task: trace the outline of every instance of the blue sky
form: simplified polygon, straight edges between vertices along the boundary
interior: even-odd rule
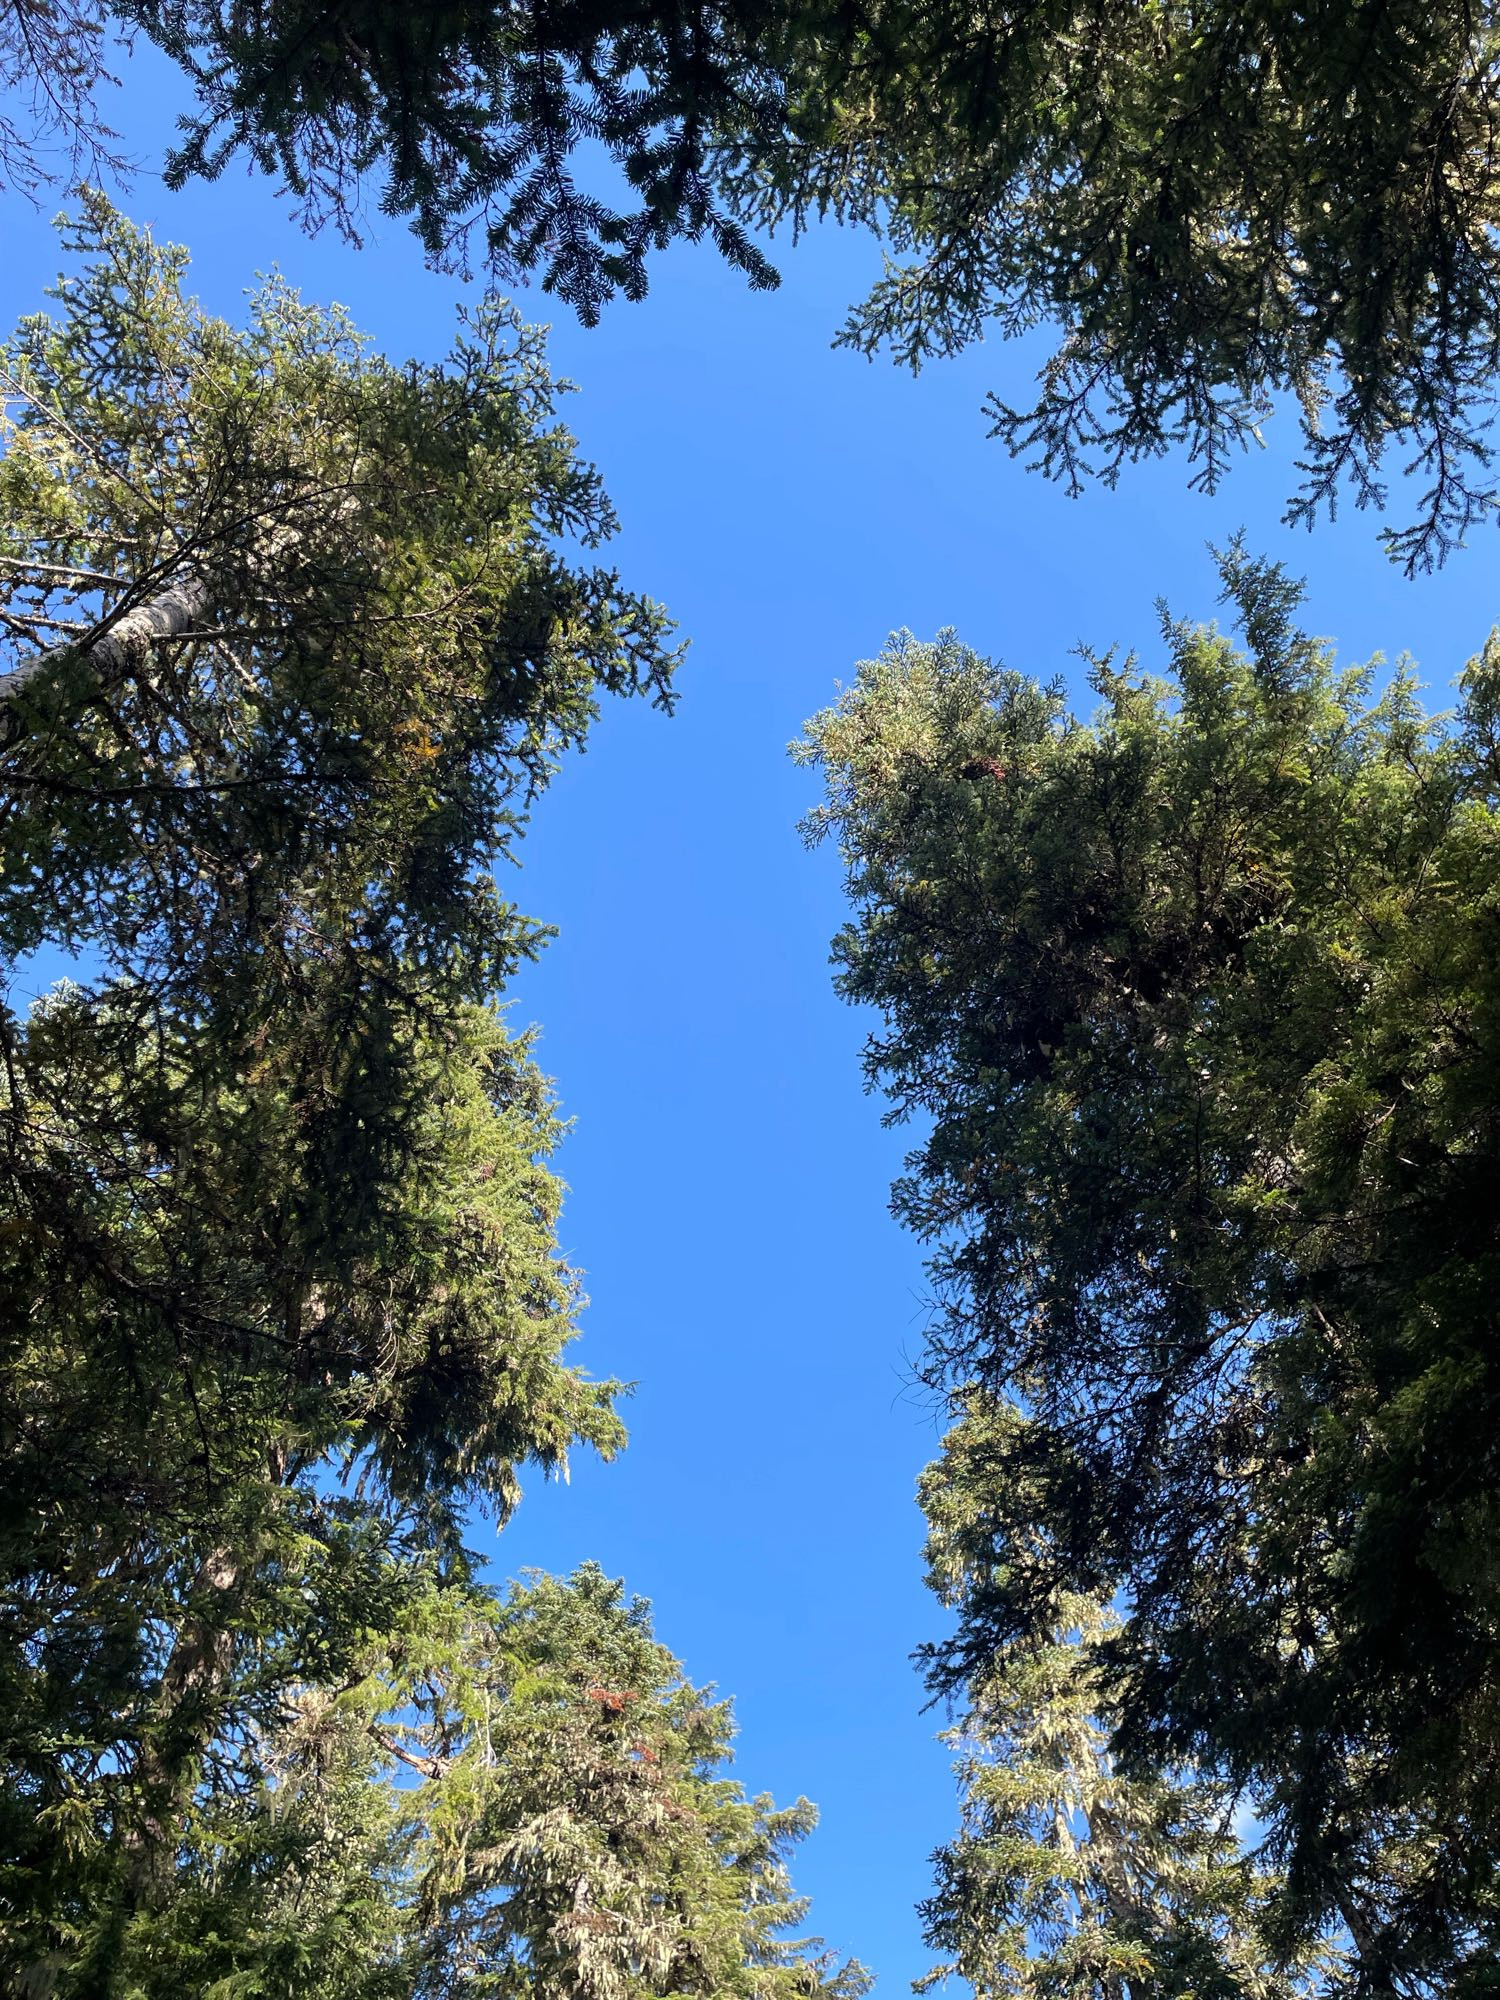
[[[1170,458],[1074,503],[985,440],[980,404],[991,386],[1020,401],[1038,352],[988,346],[915,379],[829,346],[844,309],[879,266],[869,242],[825,229],[784,254],[781,292],[754,295],[709,252],[680,247],[655,265],[651,296],[583,332],[540,293],[518,295],[529,316],[555,323],[554,364],[581,386],[567,413],[623,517],[615,555],[629,580],[665,601],[692,642],[676,718],[617,707],[538,812],[517,897],[562,934],[514,990],[516,1020],[542,1024],[542,1057],[575,1124],[564,1151],[566,1250],[589,1274],[583,1360],[636,1381],[630,1452],[612,1468],[580,1462],[569,1486],[533,1487],[496,1553],[497,1575],[596,1558],[655,1602],[659,1631],[694,1675],[737,1697],[746,1787],[817,1799],[824,1817],[797,1870],[829,1943],[865,1958],[892,1997],[928,1965],[912,1904],[927,1888],[926,1856],[953,1824],[948,1765],[906,1656],[939,1622],[922,1588],[913,1480],[938,1443],[934,1413],[910,1385],[925,1314],[920,1258],[886,1215],[886,1191],[902,1150],[859,1083],[861,1020],[832,997],[826,959],[842,911],[835,857],[804,852],[795,829],[815,782],[786,759],[786,742],[892,628],[955,625],[970,644],[1025,670],[1078,682],[1077,642],[1157,650],[1155,598],[1189,616],[1213,616],[1216,584],[1206,545],[1236,531],[1310,578],[1308,621],[1349,659],[1411,651],[1436,702],[1495,620],[1493,528],[1436,577],[1407,582],[1384,559],[1367,515],[1295,535],[1277,526],[1296,448],[1290,423],[1210,501],[1188,493],[1184,465]],[[171,196],[148,170],[122,205],[194,251],[193,288],[229,316],[254,273],[277,265],[310,296],[340,300],[388,353],[433,356],[447,347],[460,286],[429,275],[395,224],[361,253],[298,233],[287,204],[233,166],[216,185]],[[60,259],[47,222],[7,195],[0,320],[36,309]],[[143,159],[159,158],[172,115],[161,66],[138,56],[109,115]]]

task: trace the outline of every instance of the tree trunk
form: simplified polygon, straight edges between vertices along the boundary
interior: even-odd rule
[[[227,1549],[214,1549],[200,1561],[189,1599],[189,1611],[171,1649],[157,1694],[155,1726],[141,1741],[134,1772],[138,1802],[135,1820],[125,1836],[127,1855],[125,1883],[128,1902],[134,1908],[158,1906],[170,1890],[181,1820],[195,1781],[195,1766],[214,1734],[216,1702],[227,1681],[232,1661],[233,1635],[223,1614],[222,1601],[238,1582],[243,1564]]]
[[[196,626],[211,606],[212,594],[207,578],[190,572],[146,602],[121,615],[100,637],[92,641],[68,642],[53,646],[0,677],[0,749],[8,747],[23,734],[23,725],[12,704],[31,682],[74,653],[94,666],[102,684],[108,686],[146,663],[157,641],[177,637]]]

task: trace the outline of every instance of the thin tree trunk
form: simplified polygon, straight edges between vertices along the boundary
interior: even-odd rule
[[[222,581],[211,568],[187,571],[144,603],[124,613],[95,639],[56,644],[0,677],[0,752],[9,747],[24,733],[24,724],[12,703],[32,681],[71,656],[81,656],[93,665],[104,688],[145,666],[157,642],[177,638],[199,626],[214,608]],[[253,540],[254,553],[269,576],[299,544],[303,531],[301,515],[282,508]],[[352,486],[327,493],[323,525],[330,528],[348,519],[355,509],[356,496]]]
[[[1334,1873],[1332,1890],[1333,1898],[1353,1942],[1361,1976],[1368,1979],[1375,1971],[1377,1937],[1374,1929],[1354,1898],[1353,1892],[1340,1875]]]
[[[173,1644],[157,1693],[155,1726],[141,1741],[135,1767],[139,1804],[134,1824],[127,1833],[126,1890],[132,1908],[159,1905],[170,1889],[183,1813],[193,1787],[195,1766],[214,1733],[214,1707],[229,1677],[234,1637],[223,1614],[201,1601],[206,1595],[221,1602],[235,1587],[243,1570],[240,1560],[225,1548],[212,1549],[199,1563],[190,1597],[191,1610]]]

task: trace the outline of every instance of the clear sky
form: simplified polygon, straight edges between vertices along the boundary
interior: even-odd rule
[[[885,1211],[902,1144],[860,1089],[861,1020],[831,996],[826,946],[842,915],[835,857],[804,852],[795,829],[814,782],[786,759],[786,742],[892,628],[955,625],[972,646],[1078,687],[1077,642],[1158,650],[1155,598],[1182,615],[1212,617],[1217,586],[1206,546],[1245,526],[1253,549],[1283,556],[1310,579],[1309,622],[1349,659],[1411,651],[1436,703],[1495,620],[1493,528],[1436,577],[1407,582],[1384,560],[1368,515],[1293,536],[1277,524],[1296,451],[1291,424],[1211,502],[1189,493],[1183,464],[1168,459],[1074,503],[985,440],[980,404],[991,385],[1019,402],[1038,353],[991,345],[915,379],[829,346],[844,309],[879,266],[869,242],[824,230],[784,253],[782,290],[754,295],[709,252],[680,247],[655,265],[651,296],[583,332],[540,293],[518,295],[529,316],[554,322],[554,364],[581,387],[566,411],[623,517],[616,557],[629,580],[665,601],[692,642],[676,718],[618,707],[538,812],[517,900],[562,935],[514,990],[516,1020],[542,1024],[542,1058],[576,1124],[564,1150],[566,1250],[587,1272],[586,1365],[637,1380],[630,1452],[612,1468],[580,1462],[568,1487],[533,1488],[495,1551],[496,1575],[596,1558],[655,1602],[659,1631],[694,1675],[737,1697],[746,1787],[817,1799],[824,1816],[797,1869],[829,1943],[865,1958],[892,2000],[928,1965],[912,1905],[927,1889],[926,1855],[952,1828],[952,1785],[907,1654],[940,1623],[921,1585],[913,1480],[938,1443],[935,1415],[910,1383],[925,1317],[921,1261]],[[173,196],[146,170],[122,205],[194,251],[193,285],[212,308],[234,316],[243,286],[275,263],[310,296],[341,301],[392,356],[443,352],[461,287],[428,274],[396,224],[362,252],[299,235],[286,202],[233,166],[218,184]],[[0,320],[36,309],[60,259],[46,220],[5,195]],[[138,56],[109,114],[144,161],[159,159],[172,116],[160,65]]]

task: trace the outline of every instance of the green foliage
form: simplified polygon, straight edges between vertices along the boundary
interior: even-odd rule
[[[0,69],[33,90],[37,123],[71,136],[75,168],[106,139],[89,102],[104,18],[151,36],[184,70],[197,96],[167,178],[214,177],[241,152],[292,190],[307,222],[358,236],[371,180],[387,213],[410,217],[431,260],[466,270],[476,232],[491,273],[505,283],[533,271],[591,324],[612,294],[643,295],[650,252],[704,234],[759,288],[777,280],[751,229],[829,215],[873,229],[890,247],[883,276],[847,319],[841,341],[917,368],[996,331],[1009,338],[1049,324],[1059,334],[1030,403],[990,398],[993,434],[1071,488],[1183,445],[1211,490],[1281,401],[1299,406],[1304,457],[1288,518],[1310,522],[1341,497],[1384,509],[1389,451],[1425,481],[1414,520],[1385,529],[1388,549],[1409,569],[1430,568],[1500,505],[1487,431],[1499,356],[1500,17],[1494,5],[1200,0],[1064,0],[973,9],[900,0],[578,0],[552,7],[460,0],[414,8],[373,0],[331,9],[320,0],[84,0],[65,9],[16,6],[0,12]],[[0,160],[22,181],[42,174],[32,134],[0,123]],[[614,179],[574,166],[581,149],[611,163]]]
[[[249,1741],[232,1783],[198,1792],[183,1821],[173,1893],[155,1906],[126,1911],[105,1892],[109,1855],[99,1827],[77,1813],[69,1823],[72,1923],[66,1950],[29,1962],[30,1990],[62,1996],[106,1991],[137,2000],[190,1992],[224,2000],[438,2000],[501,1995],[623,2000],[679,1994],[758,2000],[858,2000],[868,1983],[857,1965],[834,1966],[815,1939],[785,1939],[806,1909],[790,1892],[784,1855],[815,1819],[805,1802],[780,1813],[720,1775],[732,1731],[729,1709],[684,1682],[677,1662],[652,1636],[646,1609],[589,1566],[568,1583],[535,1578],[502,1600],[371,1549],[363,1581],[370,1622],[353,1624],[339,1675],[290,1692]],[[0,1935],[0,1964],[28,1942],[20,1928]]]
[[[472,1504],[509,1516],[524,1465],[559,1471],[576,1445],[618,1448],[617,1389],[566,1364],[578,1289],[557,1251],[556,1112],[527,1037],[508,1034],[491,995],[543,934],[499,896],[492,870],[514,853],[530,803],[607,693],[670,694],[663,614],[566,550],[614,526],[596,478],[559,425],[538,334],[489,305],[443,367],[396,369],[275,281],[254,295],[243,331],[208,317],[181,292],[183,265],[92,197],[75,239],[86,266],[59,287],[60,318],[27,320],[2,360],[9,399],[0,481],[0,622],[11,650],[0,678],[0,944],[12,958],[59,944],[88,962],[22,1016],[0,1008],[0,1463],[0,1988],[37,2000],[459,2000],[459,1996],[859,1998],[864,1975],[783,1934],[802,1919],[783,1861],[813,1814],[746,1799],[721,1773],[731,1728],[597,1569],[494,1596],[478,1586],[461,1535]]]
[[[1101,1659],[1118,1621],[1086,1599],[1061,1596],[1054,1606],[1051,1629],[1000,1649],[973,1681],[970,1711],[954,1734],[963,1799],[963,1831],[937,1855],[936,1892],[923,1907],[929,1940],[951,1958],[920,1984],[924,1991],[947,1973],[960,1973],[979,1996],[1027,1996],[1030,2000],[1141,2000],[1191,1995],[1197,2000],[1286,2000],[1308,1989],[1301,1969],[1271,1966],[1258,1931],[1276,1879],[1240,1852],[1233,1830],[1233,1796],[1191,1771],[1143,1776],[1120,1770],[1107,1747],[1108,1679]],[[926,1483],[934,1520],[934,1585],[943,1592],[956,1580],[945,1573],[943,1518],[974,1498],[939,1466]],[[985,1413],[976,1407],[968,1421],[982,1427]]]
[[[248,956],[280,1017],[319,968],[366,985],[420,975],[437,996],[482,997],[503,981],[534,933],[498,896],[492,876],[561,750],[582,740],[602,692],[665,695],[672,665],[660,608],[623,590],[613,572],[567,561],[560,538],[597,545],[615,526],[598,480],[558,423],[539,333],[493,302],[468,324],[447,364],[400,368],[371,355],[341,313],[310,307],[274,279],[252,297],[244,332],[206,315],[182,290],[185,253],[155,246],[93,197],[71,241],[85,268],[59,286],[60,317],[26,320],[0,362],[9,411],[0,478],[0,627],[17,662],[53,644],[50,670],[7,692],[12,737],[4,774],[27,808],[7,820],[0,944],[18,954],[46,939],[99,953],[119,975],[143,979],[185,1008],[245,1004],[227,985]],[[112,639],[162,604],[187,606],[180,626],[100,667]]]
[[[1443,0],[1374,5],[1093,0],[973,8],[875,2],[859,11],[847,44],[820,32],[796,43],[789,67],[787,137],[744,148],[749,204],[766,220],[830,212],[883,231],[894,255],[841,337],[864,353],[884,348],[913,369],[997,331],[1011,337],[1048,322],[1062,331],[1030,407],[991,398],[994,433],[1070,487],[1185,444],[1210,489],[1283,397],[1301,404],[1305,481],[1289,515],[1309,521],[1347,487],[1360,505],[1383,506],[1382,457],[1394,445],[1428,481],[1416,521],[1386,534],[1390,551],[1409,567],[1428,568],[1498,503],[1485,429],[1500,352],[1496,172],[1500,151],[1496,8]]]
[[[218,174],[238,150],[288,183],[312,222],[330,221],[357,238],[368,176],[382,174],[381,205],[388,214],[411,217],[430,258],[465,266],[467,240],[478,223],[491,272],[505,282],[532,268],[590,324],[612,293],[645,294],[647,254],[678,235],[708,235],[757,288],[775,284],[775,273],[726,205],[712,169],[713,130],[721,120],[754,130],[781,117],[781,92],[770,50],[779,22],[769,0],[704,5],[704,0],[570,0],[566,6],[496,6],[493,0],[452,0],[416,7],[369,0],[331,10],[320,0],[289,0],[251,9],[217,0],[112,0],[119,17],[146,30],[193,78],[201,108],[168,166],[169,183]],[[596,148],[618,168],[621,189],[608,200],[574,178],[571,155],[582,143]]]
[[[60,317],[26,321],[5,355],[6,449],[1,462],[0,941],[10,961],[50,944],[82,955],[90,984],[61,983],[25,1017],[0,1010],[0,1455],[0,1986],[25,1995],[408,1996],[515,1992],[545,1981],[568,1994],[815,1993],[823,1962],[779,1935],[795,1914],[779,1859],[809,1814],[777,1815],[714,1776],[729,1729],[596,1572],[495,1603],[473,1584],[462,1524],[476,1500],[507,1517],[525,1464],[560,1470],[579,1443],[610,1455],[622,1441],[615,1391],[565,1364],[578,1295],[555,1244],[561,1187],[545,1165],[559,1126],[526,1038],[508,1035],[489,995],[542,934],[500,897],[493,880],[563,749],[582,740],[603,692],[670,694],[663,614],[567,552],[613,528],[597,479],[557,423],[538,334],[488,306],[442,368],[395,368],[273,281],[237,331],[183,296],[183,264],[92,198],[73,239],[85,266],[59,287]]]
[[[1235,549],[1224,563],[1249,650],[1210,629],[1167,623],[1170,681],[1103,657],[1093,664],[1103,709],[1089,726],[1067,719],[1059,694],[984,662],[953,639],[897,641],[809,731],[830,788],[811,829],[840,839],[859,916],[838,943],[842,990],[886,1014],[867,1061],[895,1110],[932,1121],[896,1193],[897,1212],[935,1246],[930,1378],[970,1399],[934,1493],[943,1573],[961,1608],[956,1637],[932,1659],[936,1685],[962,1687],[1001,1649],[1052,1631],[1059,1591],[1125,1605],[1124,1626],[1106,1645],[1118,1753],[1148,1772],[1191,1760],[1249,1792],[1287,1873],[1268,1931],[1287,1950],[1333,1926],[1350,1950],[1336,1993],[1482,1993],[1500,1940],[1493,1865],[1500,1692],[1494,1308],[1500,1204],[1500,766],[1495,749],[1500,643],[1469,665],[1455,722],[1427,721],[1405,668],[1375,697],[1372,669],[1344,673],[1294,625],[1297,589]]]
[[[1290,516],[1310,520],[1344,493],[1383,508],[1387,450],[1399,451],[1427,481],[1416,519],[1386,532],[1393,556],[1425,569],[1498,506],[1485,428],[1500,351],[1497,311],[1497,17],[1495,7],[1405,0],[1379,5],[1092,0],[973,9],[871,0],[853,9],[805,0],[499,7],[485,0],[409,9],[372,0],[333,11],[307,0],[247,8],[216,0],[110,0],[117,17],[148,32],[191,76],[199,102],[168,175],[216,174],[240,150],[295,191],[307,217],[357,233],[362,186],[375,173],[387,212],[412,216],[430,257],[462,264],[475,225],[502,280],[533,269],[591,322],[612,292],[644,293],[647,254],[679,235],[708,236],[759,286],[776,279],[745,227],[831,214],[873,228],[891,246],[886,271],[840,337],[916,368],[997,330],[1008,337],[1049,323],[1061,332],[1030,405],[991,399],[994,432],[1071,487],[1184,444],[1211,489],[1282,399],[1300,405],[1305,477]],[[572,170],[580,145],[613,161],[619,190]]]
[[[583,737],[600,691],[667,690],[661,613],[560,552],[567,531],[595,542],[613,525],[596,480],[555,420],[538,337],[493,307],[442,369],[397,369],[368,355],[346,324],[269,285],[241,335],[182,297],[182,254],[159,250],[95,200],[80,233],[89,264],[60,290],[62,319],[28,321],[4,361],[15,399],[0,477],[2,617],[20,658],[6,684],[0,940],[17,957],[47,942],[87,953],[101,976],[22,1020],[3,1014],[8,1294],[31,1307],[7,1318],[6,1426],[16,1483],[57,1538],[43,1565],[50,1584],[145,1563],[156,1578],[142,1603],[178,1605],[203,1561],[245,1570],[272,1497],[331,1452],[351,1455],[447,1542],[475,1489],[506,1513],[523,1459],[559,1467],[573,1441],[618,1444],[610,1393],[561,1365],[575,1297],[553,1244],[559,1189],[542,1165],[556,1122],[524,1043],[509,1042],[484,1001],[538,933],[498,896],[493,876],[561,749]],[[134,619],[186,602],[193,614],[151,642],[121,644]]]

